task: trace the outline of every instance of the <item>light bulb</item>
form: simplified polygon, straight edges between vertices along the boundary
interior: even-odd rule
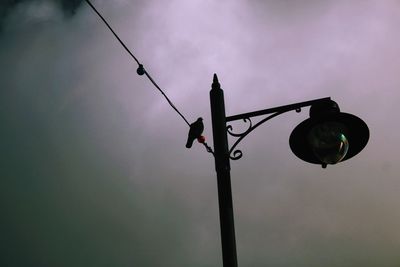
[[[323,163],[328,164],[335,164],[341,161],[345,157],[347,153],[349,148],[349,144],[348,140],[346,136],[346,131],[345,126],[339,123],[335,122],[324,122],[313,127],[310,131],[308,135],[308,140],[313,152],[318,159]]]

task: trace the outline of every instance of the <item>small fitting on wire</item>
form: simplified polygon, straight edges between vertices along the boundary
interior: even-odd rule
[[[197,138],[197,141],[200,143],[205,143],[206,139],[205,136],[201,135]]]
[[[145,74],[145,70],[142,64],[139,64],[139,66],[137,70],[137,74],[141,76]]]

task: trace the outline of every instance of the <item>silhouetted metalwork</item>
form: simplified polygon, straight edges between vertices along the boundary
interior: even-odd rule
[[[369,138],[369,131],[367,125],[360,119],[353,115],[341,112],[337,104],[328,97],[256,111],[226,117],[225,112],[224,94],[221,88],[216,73],[214,75],[210,97],[214,146],[214,153],[217,176],[221,234],[223,267],[237,267],[237,259],[234,224],[230,171],[230,159],[237,160],[243,156],[242,151],[235,148],[243,139],[262,124],[277,116],[290,111],[300,112],[303,107],[311,106],[310,113],[310,118],[299,124],[292,133],[289,140],[290,146],[295,155],[301,159],[311,163],[319,164],[325,167],[329,164],[334,164],[352,157],[361,151],[367,143]],[[227,126],[227,122],[242,120],[248,127],[242,132],[234,132],[232,124]],[[253,125],[251,118],[263,115],[269,115]],[[230,149],[228,142],[228,134],[237,139]]]
[[[313,147],[310,134],[311,130],[321,125],[325,127],[337,128],[337,135],[343,142],[347,143],[348,148],[343,156],[334,163],[342,162],[353,157],[361,151],[366,145],[369,139],[369,129],[365,122],[359,118],[351,114],[341,112],[336,102],[330,100],[330,101],[319,103],[311,106],[310,111],[310,117],[298,125],[291,134],[289,141],[290,147],[294,154],[301,159],[307,162],[321,165],[325,168],[329,164],[333,164],[324,161],[318,154],[317,148]],[[328,129],[331,134],[334,133],[335,129]],[[325,150],[329,149],[328,145],[326,144]],[[343,145],[339,141],[338,146]]]
[[[226,128],[226,119],[223,92],[218,81],[217,75],[214,73],[212,88],[210,92],[210,98],[214,146],[214,154],[217,176],[220,222],[222,249],[223,267],[237,267],[237,259],[235,235],[231,185],[228,142]]]
[[[205,142],[201,142],[204,146],[205,147],[207,152],[212,154],[214,157],[214,153],[212,149],[207,143],[208,142],[203,141]]]
[[[257,123],[253,126],[250,118],[243,118],[244,123],[245,122],[249,122],[250,123],[249,128],[245,131],[241,133],[237,134],[232,132],[233,127],[230,125],[227,126],[227,133],[234,137],[238,137],[238,138],[232,146],[229,151],[229,155],[230,159],[235,160],[236,160],[240,159],[243,155],[242,151],[237,149],[235,150],[236,147],[244,138],[245,137],[259,126],[265,122],[283,113],[284,112],[277,112],[263,119]]]
[[[313,105],[331,100],[330,96],[325,98],[322,98],[308,101],[302,102],[271,108],[245,113],[240,114],[226,117],[226,122],[239,120],[241,119],[254,117],[273,113],[278,112],[284,112],[294,110],[297,112],[300,112],[302,107],[312,106]]]
[[[247,129],[243,132],[239,133],[234,133],[232,124],[227,126],[227,133],[232,136],[238,138],[231,147],[229,151],[229,155],[230,159],[235,160],[240,159],[243,155],[242,150],[235,149],[238,144],[250,133],[258,127],[264,123],[277,116],[287,112],[292,111],[301,112],[301,108],[304,107],[321,103],[330,102],[330,97],[324,98],[303,102],[272,108],[253,112],[246,113],[228,117],[225,119],[228,121],[232,121],[243,120],[244,122],[249,124]],[[250,117],[262,116],[261,115],[271,114],[257,123],[253,125]]]

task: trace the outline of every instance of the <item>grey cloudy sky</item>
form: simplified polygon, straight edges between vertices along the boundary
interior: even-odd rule
[[[338,102],[342,110],[363,118],[370,127],[371,139],[365,150],[353,159],[325,169],[302,162],[291,153],[288,142],[291,130],[308,116],[308,111],[286,114],[262,126],[240,144],[244,158],[231,164],[239,266],[265,266],[400,267],[400,187],[398,106],[400,82],[400,2],[396,0],[335,1],[181,0],[162,1],[158,0],[98,0],[93,2],[189,120],[194,121],[199,115],[204,118],[208,142],[212,145],[209,103],[209,92],[213,73],[217,73],[224,91],[228,115],[329,96]],[[145,78],[136,74],[136,66],[85,2],[38,0],[34,1],[5,1],[0,4],[0,123],[0,209],[0,266],[74,266],[222,266],[216,181],[213,160],[200,144],[186,150],[187,126]]]

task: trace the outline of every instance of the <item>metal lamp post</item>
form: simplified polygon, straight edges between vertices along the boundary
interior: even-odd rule
[[[369,137],[369,131],[367,125],[359,118],[353,115],[341,112],[337,104],[333,101],[329,97],[272,108],[225,117],[224,92],[221,88],[216,74],[214,75],[210,97],[215,163],[217,175],[218,193],[220,220],[223,267],[237,267],[237,259],[231,186],[230,171],[230,160],[236,160],[242,158],[242,151],[235,148],[241,140],[260,125],[269,120],[281,114],[294,110],[299,113],[303,107],[311,106],[310,113],[310,118],[299,124],[293,131],[290,137],[289,143],[292,150],[296,156],[309,163],[320,164],[324,168],[329,164],[334,164],[348,159],[359,153],[367,144]],[[241,133],[234,133],[231,126],[226,122],[242,120],[248,124],[248,129]],[[253,125],[251,120],[253,116],[270,115]],[[228,142],[228,133],[237,139],[230,149]]]

